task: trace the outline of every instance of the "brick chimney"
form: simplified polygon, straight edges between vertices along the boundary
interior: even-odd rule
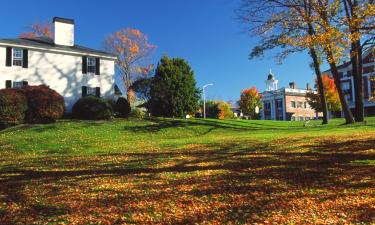
[[[70,19],[55,17],[53,18],[54,28],[54,45],[70,46],[70,47],[74,46],[74,20]]]

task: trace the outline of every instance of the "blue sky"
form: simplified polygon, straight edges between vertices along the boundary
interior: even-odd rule
[[[8,38],[15,37],[26,29],[30,23],[44,21],[50,21],[56,16],[74,19],[76,24],[75,37],[76,43],[89,47],[101,49],[103,41],[107,35],[123,28],[136,28],[149,35],[149,42],[158,46],[157,52],[153,56],[152,63],[156,64],[162,55],[166,54],[171,57],[180,57],[186,59],[190,64],[195,72],[196,79],[199,86],[209,83],[215,84],[207,90],[207,96],[212,99],[237,100],[242,89],[256,86],[262,91],[265,87],[264,83],[270,68],[279,80],[279,87],[287,86],[290,81],[296,81],[299,87],[305,87],[307,82],[313,83],[314,73],[309,67],[310,60],[306,53],[299,54],[289,57],[282,65],[278,65],[273,59],[271,54],[266,55],[263,59],[248,61],[248,55],[252,47],[257,43],[256,39],[251,37],[244,32],[244,28],[236,19],[235,10],[239,4],[238,0],[117,0],[96,1],[76,0],[53,1],[41,0],[17,1],[6,1],[2,3],[2,12],[0,16],[0,38]]]

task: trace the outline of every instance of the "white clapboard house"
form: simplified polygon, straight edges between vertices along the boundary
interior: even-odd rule
[[[30,38],[0,39],[0,89],[7,88],[17,88],[27,85],[39,85],[43,84],[48,86],[56,91],[64,97],[67,111],[70,112],[74,103],[83,96],[90,95],[94,95],[105,98],[112,98],[114,95],[115,83],[114,81],[116,56],[102,51],[81,46],[75,44],[74,35],[74,20],[55,17],[53,20],[54,28],[54,38]]]

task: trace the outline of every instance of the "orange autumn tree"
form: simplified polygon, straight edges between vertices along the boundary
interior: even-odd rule
[[[324,74],[322,77],[323,84],[328,108],[329,111],[338,112],[342,110],[340,100],[339,94],[336,87],[334,79],[329,76],[330,75]],[[321,112],[322,108],[320,100],[320,95],[316,93],[312,92],[308,92],[306,96],[307,96],[307,100],[310,106],[317,111]],[[318,85],[316,81],[316,86]],[[319,88],[318,91],[319,93]]]
[[[50,22],[43,22],[39,23],[34,23],[27,27],[28,31],[20,34],[19,37],[22,38],[32,38],[43,37],[52,39],[53,38],[53,34],[52,25]]]
[[[110,35],[105,39],[104,46],[107,51],[111,52],[117,56],[116,64],[121,78],[124,83],[124,87],[126,90],[129,101],[134,96],[131,87],[132,83],[138,78],[146,76],[153,70],[153,66],[147,64],[147,60],[149,56],[153,53],[156,48],[156,46],[149,43],[147,35],[143,34],[140,30],[128,28],[116,32]]]
[[[253,119],[255,119],[257,116],[255,112],[256,107],[258,106],[259,108],[259,110],[262,106],[261,102],[262,96],[259,92],[256,87],[251,87],[253,88],[246,89],[241,92],[240,100],[238,101],[239,107],[243,114],[248,115]]]

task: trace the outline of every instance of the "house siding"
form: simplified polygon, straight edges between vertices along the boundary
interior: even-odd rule
[[[48,86],[56,91],[64,97],[66,106],[67,112],[71,112],[72,107],[75,102],[82,97],[82,86],[96,87],[100,87],[101,97],[108,98],[112,98],[114,95],[114,72],[115,63],[113,59],[103,58],[100,59],[100,75],[82,73],[82,56],[87,55],[83,53],[81,55],[74,53],[74,54],[58,52],[58,53],[52,51],[35,49],[28,49],[28,68],[24,68],[17,66],[6,67],[6,45],[0,47],[0,89],[5,88],[6,80],[19,81],[28,81],[28,85],[39,85],[43,84]]]

